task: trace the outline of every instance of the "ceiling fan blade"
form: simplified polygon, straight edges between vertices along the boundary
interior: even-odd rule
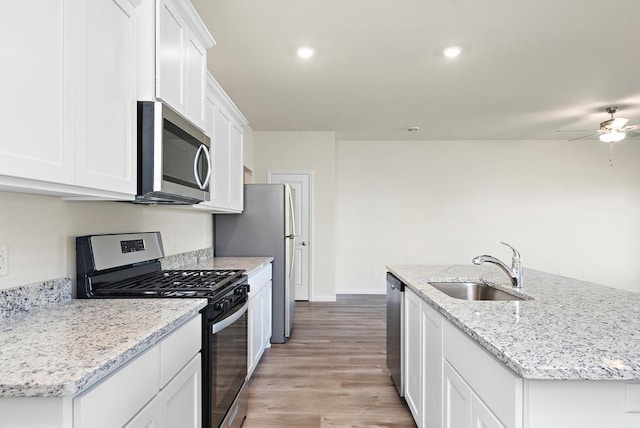
[[[596,131],[595,133],[594,133],[571,139],[567,140],[570,141],[574,141],[578,140],[583,139],[594,136],[598,134]]]
[[[589,132],[592,130],[586,130],[582,129],[584,130],[557,130],[554,132]]]
[[[640,129],[640,125],[630,125],[632,126],[627,126],[623,128],[622,128],[619,130],[625,132],[628,131],[632,131],[638,129]]]

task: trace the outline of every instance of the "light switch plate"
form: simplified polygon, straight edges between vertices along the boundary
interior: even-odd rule
[[[0,276],[7,276],[8,274],[8,244],[0,244]]]
[[[626,413],[640,413],[640,383],[629,383],[625,385],[626,387]]]

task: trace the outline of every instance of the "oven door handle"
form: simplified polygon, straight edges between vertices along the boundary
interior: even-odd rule
[[[216,323],[211,326],[211,334],[215,334],[221,331],[227,327],[232,324],[240,318],[247,312],[248,306],[248,302],[246,302],[240,309],[235,312],[230,316]]]

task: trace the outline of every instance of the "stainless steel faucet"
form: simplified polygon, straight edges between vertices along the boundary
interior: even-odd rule
[[[504,242],[500,242],[504,245],[508,246],[513,252],[511,269],[502,261],[490,255],[484,255],[478,256],[472,259],[472,263],[476,265],[480,265],[486,262],[493,263],[503,270],[510,278],[513,287],[522,288],[523,286],[523,274],[520,253],[510,245]]]

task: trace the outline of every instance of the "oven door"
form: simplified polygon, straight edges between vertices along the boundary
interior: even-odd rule
[[[235,311],[223,319],[214,323],[209,323],[206,330],[206,337],[204,365],[205,381],[203,388],[209,390],[202,393],[205,398],[205,428],[216,428],[220,426],[228,412],[232,410],[224,426],[239,426],[245,416],[246,410],[238,410],[234,404],[234,409],[230,409],[239,392],[243,388],[247,373],[247,313],[248,303],[245,303]]]

